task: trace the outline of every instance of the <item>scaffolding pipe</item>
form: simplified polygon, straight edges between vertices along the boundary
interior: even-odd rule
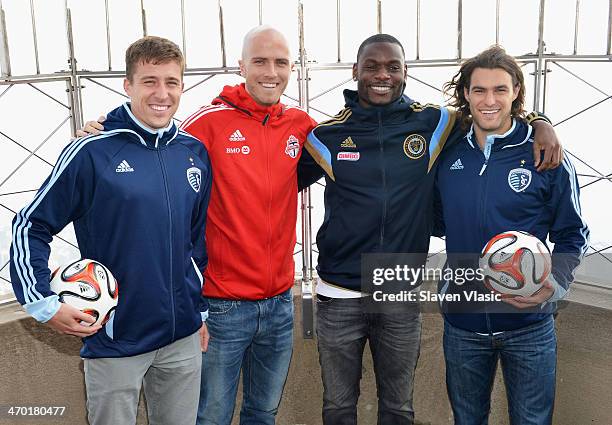
[[[182,51],[184,59],[185,65],[186,67],[187,65],[187,50],[186,33],[185,12],[185,7],[184,0],[181,0],[181,22],[182,44]]]
[[[68,101],[70,106],[72,120],[71,118],[72,135],[76,137],[76,130],[81,129],[83,126],[82,108],[80,86],[80,77],[77,71],[77,62],[75,56],[71,12],[70,8],[66,8],[66,15],[68,46],[69,57],[68,64],[69,62],[70,79],[66,80],[68,96]]]
[[[341,20],[340,16],[341,11],[340,0],[337,0],[336,5],[337,3],[336,13],[337,11],[337,62],[340,63],[341,61]]]
[[[224,27],[223,14],[223,10],[221,2],[221,0],[218,0],[219,18],[220,41],[221,52],[222,66],[222,67],[226,67],[227,65],[226,53],[225,44]]]
[[[421,4],[421,0],[417,0],[417,6],[416,21],[417,19],[416,26],[416,59],[417,61],[420,57],[420,26]]]
[[[539,111],[540,109],[541,92],[543,73],[543,67],[544,59],[543,61],[544,51],[544,26],[545,4],[545,0],[540,0],[538,32],[538,44],[537,53],[538,59],[536,65],[535,74],[534,97],[534,110]]]
[[[39,55],[38,49],[37,36],[35,16],[35,12],[33,2],[33,0],[30,0],[30,7],[31,17],[32,31],[33,43],[35,59],[36,74],[40,74]]]
[[[579,23],[580,5],[580,0],[576,0],[575,13],[574,37],[573,54],[577,56],[578,42]]]
[[[5,17],[5,13],[0,0],[0,72],[2,77],[7,77],[11,76],[11,69],[10,60],[7,31]]]
[[[377,0],[376,8],[377,24],[377,33],[381,34],[382,32],[382,4],[381,0]]]
[[[463,0],[458,0],[458,13],[457,36],[457,59],[461,59],[462,57],[462,20],[463,14],[462,12]]]
[[[499,18],[500,14],[500,0],[496,0],[496,17],[495,21],[496,23],[495,29],[496,27],[495,40],[495,44],[499,45],[500,20]]]
[[[314,311],[313,288],[312,249],[311,237],[312,233],[311,224],[311,210],[310,187],[300,192],[300,200],[302,224],[302,280],[301,284],[302,316],[303,338],[308,339],[313,338],[314,332]],[[298,5],[299,56],[299,105],[307,111],[308,105],[308,76],[307,57],[304,39],[304,24],[303,3],[299,0]]]
[[[258,5],[259,21],[258,19],[259,25],[261,25],[263,24],[263,1],[261,0],[258,1]]]
[[[106,36],[107,52],[108,70],[111,71],[112,69],[111,49],[110,28],[110,18],[109,13],[108,0],[105,0],[105,14]]]
[[[146,11],[144,7],[144,0],[142,0],[140,1],[141,7],[141,17],[142,27],[143,37],[147,36],[147,30],[146,15]]]
[[[612,54],[612,0],[609,1],[608,10],[608,21],[607,42],[607,47],[606,52],[607,56]]]

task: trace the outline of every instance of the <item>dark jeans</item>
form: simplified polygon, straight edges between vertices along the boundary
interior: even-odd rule
[[[271,298],[255,301],[234,301],[209,298],[209,315],[207,324],[210,335],[208,351],[202,354],[202,376],[197,425],[227,425],[231,424],[241,370],[243,379],[243,399],[240,417],[240,425],[274,425],[291,359],[293,343],[293,298],[290,290]]]
[[[360,391],[359,387],[361,376],[364,347],[367,339],[372,353],[378,396],[378,425],[396,425],[413,424],[414,416],[412,399],[413,391],[413,379],[419,353],[421,328],[421,316],[417,310],[399,313],[364,313],[362,299],[342,299],[317,296],[317,339],[324,391],[323,398],[323,422],[327,425],[347,425],[357,424],[357,404]]]
[[[447,387],[456,425],[488,425],[491,391],[495,376],[498,360],[500,360],[507,394],[510,423],[514,425],[548,425],[552,423],[552,418],[555,394],[556,360],[556,338],[553,318],[552,316],[540,322],[526,327],[496,335],[481,335],[454,327],[445,321],[444,336],[444,346]]]

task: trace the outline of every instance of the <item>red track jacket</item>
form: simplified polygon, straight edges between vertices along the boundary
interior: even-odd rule
[[[296,242],[297,188],[297,165],[305,138],[316,123],[304,110],[279,103],[270,107],[264,107],[256,103],[242,85],[226,86],[210,106],[203,107],[183,122],[182,128],[203,142],[208,150],[213,172],[213,182],[206,226],[206,240],[209,260],[205,275],[204,296],[217,298],[256,300],[275,296],[291,287],[294,279],[293,250]]]

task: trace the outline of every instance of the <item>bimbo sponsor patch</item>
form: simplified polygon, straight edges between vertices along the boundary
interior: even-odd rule
[[[340,161],[356,161],[360,159],[360,152],[338,152],[337,156],[337,160]]]

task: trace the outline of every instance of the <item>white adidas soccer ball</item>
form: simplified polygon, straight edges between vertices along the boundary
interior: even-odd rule
[[[103,324],[108,321],[117,305],[118,299],[118,283],[108,268],[95,260],[83,259],[59,268],[53,273],[50,285],[51,290],[58,295],[61,301],[93,316],[97,320],[91,325]]]
[[[490,290],[500,293],[503,297],[526,296],[535,295],[542,287],[542,283],[549,277],[551,270],[551,256],[547,246],[537,238],[525,232],[519,231],[507,231],[494,236],[485,246],[481,253],[479,263],[484,275],[484,283]]]

